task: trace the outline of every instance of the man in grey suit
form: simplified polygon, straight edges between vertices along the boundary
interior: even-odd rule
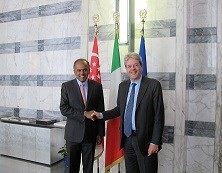
[[[76,79],[63,83],[61,89],[61,93],[60,110],[62,114],[67,117],[67,122],[65,128],[65,137],[68,154],[69,164],[69,173],[78,173],[80,169],[81,155],[82,157],[83,169],[83,173],[93,173],[93,167],[95,148],[96,144],[101,144],[103,136],[105,135],[105,129],[104,122],[100,121],[93,121],[91,114],[93,114],[91,110],[100,111],[104,111],[104,99],[102,85],[92,80],[88,79],[88,76],[90,71],[89,62],[84,59],[77,59],[74,63],[73,68]]]
[[[128,75],[130,79],[122,82],[119,86],[117,101],[117,106],[111,110],[106,111],[101,113],[93,113],[93,117],[100,119],[106,120],[110,119],[115,118],[119,115],[121,116],[121,121],[120,125],[121,137],[121,148],[124,148],[124,155],[125,159],[126,173],[157,173],[158,167],[158,152],[161,148],[162,142],[162,137],[164,126],[164,107],[162,93],[162,89],[159,81],[149,78],[142,76],[142,64],[141,57],[136,53],[129,53],[125,56],[124,63],[125,67]]]

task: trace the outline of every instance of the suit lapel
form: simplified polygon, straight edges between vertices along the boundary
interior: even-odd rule
[[[149,86],[148,79],[147,81],[145,77],[142,77],[141,83],[140,86],[138,95],[137,99],[136,108],[136,110],[138,106],[142,100],[143,96],[145,95],[145,93]]]
[[[92,95],[93,88],[93,84],[88,78],[88,90],[87,99],[86,108]]]
[[[79,85],[76,78],[75,80],[74,78],[74,87],[71,89],[73,89],[73,93],[77,93],[76,92],[78,93],[78,97],[81,102],[83,106],[84,107],[85,107],[84,103],[80,89]],[[87,100],[88,100],[88,99],[87,98]]]
[[[125,110],[127,102],[127,98],[129,90],[130,84],[131,83],[129,79],[124,85],[123,87],[122,96],[123,96],[122,99],[124,99],[123,106],[124,104],[124,109],[122,110]]]

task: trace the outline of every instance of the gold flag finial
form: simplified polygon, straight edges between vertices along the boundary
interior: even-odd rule
[[[115,22],[115,31],[117,35],[119,32],[119,22],[120,16],[119,12],[115,12],[113,15],[113,18]]]
[[[139,12],[140,16],[140,17],[143,21],[147,16],[147,11],[144,9],[140,10],[140,14]]]
[[[147,16],[147,11],[144,9],[140,10],[140,14],[139,12],[140,17],[142,20],[142,24],[143,26],[142,25],[141,35],[144,35],[144,26],[145,20],[144,20]]]
[[[98,28],[97,24],[99,21],[99,15],[98,14],[94,14],[93,16],[94,30],[95,34],[97,35],[99,31]]]

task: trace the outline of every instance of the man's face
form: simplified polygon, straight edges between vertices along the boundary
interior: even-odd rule
[[[85,61],[80,61],[76,62],[76,63],[74,67],[74,73],[77,79],[82,82],[86,81],[86,80],[88,77],[90,71],[88,65]]]
[[[139,62],[139,61],[132,58],[129,58],[127,62],[126,61],[126,65],[125,67],[128,75],[131,80],[134,81],[140,78],[142,71],[142,67]]]

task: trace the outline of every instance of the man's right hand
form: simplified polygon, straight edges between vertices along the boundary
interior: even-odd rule
[[[95,117],[93,117],[93,115],[95,111],[93,110],[91,111],[85,111],[84,114],[85,117],[92,120],[93,121],[95,121]]]
[[[99,112],[94,111],[92,115],[90,115],[94,118],[92,119],[102,119],[101,113]]]

